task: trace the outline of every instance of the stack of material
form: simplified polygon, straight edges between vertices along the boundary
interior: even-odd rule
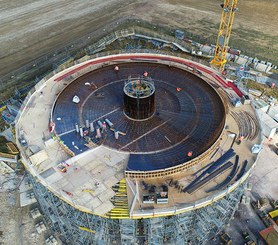
[[[222,173],[228,169],[233,165],[231,162],[227,162],[228,160],[234,156],[235,156],[235,151],[234,153],[233,149],[229,149],[225,154],[220,157],[217,161],[212,164],[204,171],[192,182],[186,187],[184,188],[183,192],[187,192],[190,194],[197,190],[215,177]]]

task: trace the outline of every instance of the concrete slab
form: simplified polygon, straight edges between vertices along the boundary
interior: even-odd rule
[[[111,202],[107,201],[106,202],[102,204],[102,205],[95,209],[95,213],[96,212],[103,215],[104,214],[105,214],[113,208],[114,206]]]
[[[118,181],[119,183],[119,178],[114,177],[116,176],[112,176],[107,179],[105,180],[104,178],[104,184],[107,186],[112,186],[116,184]]]
[[[56,173],[56,172],[52,166],[51,168],[50,168],[46,170],[40,174],[42,178],[46,178],[50,176],[55,173]]]
[[[20,194],[21,193],[27,192],[31,190],[32,190],[33,187],[31,183],[29,182],[28,182],[27,178],[24,178],[19,187]]]
[[[100,201],[105,202],[115,195],[115,192],[113,190],[109,189],[108,188],[106,192],[99,196],[99,200],[102,200]]]

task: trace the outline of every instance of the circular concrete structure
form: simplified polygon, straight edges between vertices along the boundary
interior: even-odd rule
[[[126,170],[136,173],[140,171],[166,171],[175,168],[179,171],[179,167],[192,163],[194,159],[203,155],[214,146],[222,132],[225,124],[225,110],[222,100],[214,89],[206,82],[199,77],[183,69],[168,66],[160,63],[134,62],[122,63],[119,71],[115,72],[113,65],[99,68],[76,79],[59,94],[52,113],[56,133],[68,148],[77,154],[87,149],[84,145],[77,149],[71,144],[76,138],[76,132],[67,133],[76,123],[82,127],[86,126],[86,120],[97,126],[107,119],[113,123],[113,129],[104,131],[101,138],[95,139],[96,132],[87,134],[95,144],[107,146],[121,152],[131,153]],[[136,83],[141,83],[136,79],[130,79],[131,76],[139,77],[147,70],[152,81],[143,80],[144,90],[135,91]],[[116,141],[114,137],[114,129],[123,133]],[[71,101],[76,94],[81,99],[77,105]],[[92,85],[87,87],[88,82]],[[83,130],[90,131],[89,128]]]
[[[222,229],[234,214],[244,189],[244,184],[256,159],[249,149],[254,142],[244,141],[239,145],[235,144],[236,134],[240,129],[241,121],[235,122],[223,102],[228,85],[219,75],[209,68],[193,62],[172,56],[149,54],[122,54],[89,60],[49,77],[36,86],[35,91],[26,98],[16,125],[17,141],[23,162],[28,172],[28,182],[32,184],[34,193],[40,205],[40,209],[55,233],[59,234],[63,244],[204,244]],[[126,95],[128,99],[147,98],[147,105],[141,116],[135,113],[138,107],[125,100]],[[141,76],[146,82],[138,96],[132,86]],[[245,117],[241,114],[232,113],[237,118]],[[146,71],[149,78],[143,77]],[[115,64],[120,68],[115,71]],[[21,144],[23,138],[25,143]]]

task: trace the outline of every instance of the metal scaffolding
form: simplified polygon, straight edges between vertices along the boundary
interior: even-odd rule
[[[238,206],[242,194],[244,190],[244,183],[223,198],[209,205],[192,211],[170,216],[157,218],[137,219],[113,219],[105,218],[80,211],[61,200],[29,174],[29,180],[33,185],[34,192],[46,221],[55,234],[59,234],[62,241],[66,244],[78,244],[76,245],[97,244],[101,245],[108,244],[151,244],[155,245],[162,244],[206,244],[218,233],[222,230],[224,225],[226,225],[234,214]]]

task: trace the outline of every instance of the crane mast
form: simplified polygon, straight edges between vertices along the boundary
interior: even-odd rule
[[[224,69],[225,65],[227,61],[226,59],[226,55],[228,51],[228,45],[234,20],[235,12],[237,12],[238,8],[237,7],[238,0],[224,0],[224,4],[221,4],[222,10],[220,25],[218,33],[217,41],[213,59],[211,62],[212,65],[218,68],[221,73]]]

